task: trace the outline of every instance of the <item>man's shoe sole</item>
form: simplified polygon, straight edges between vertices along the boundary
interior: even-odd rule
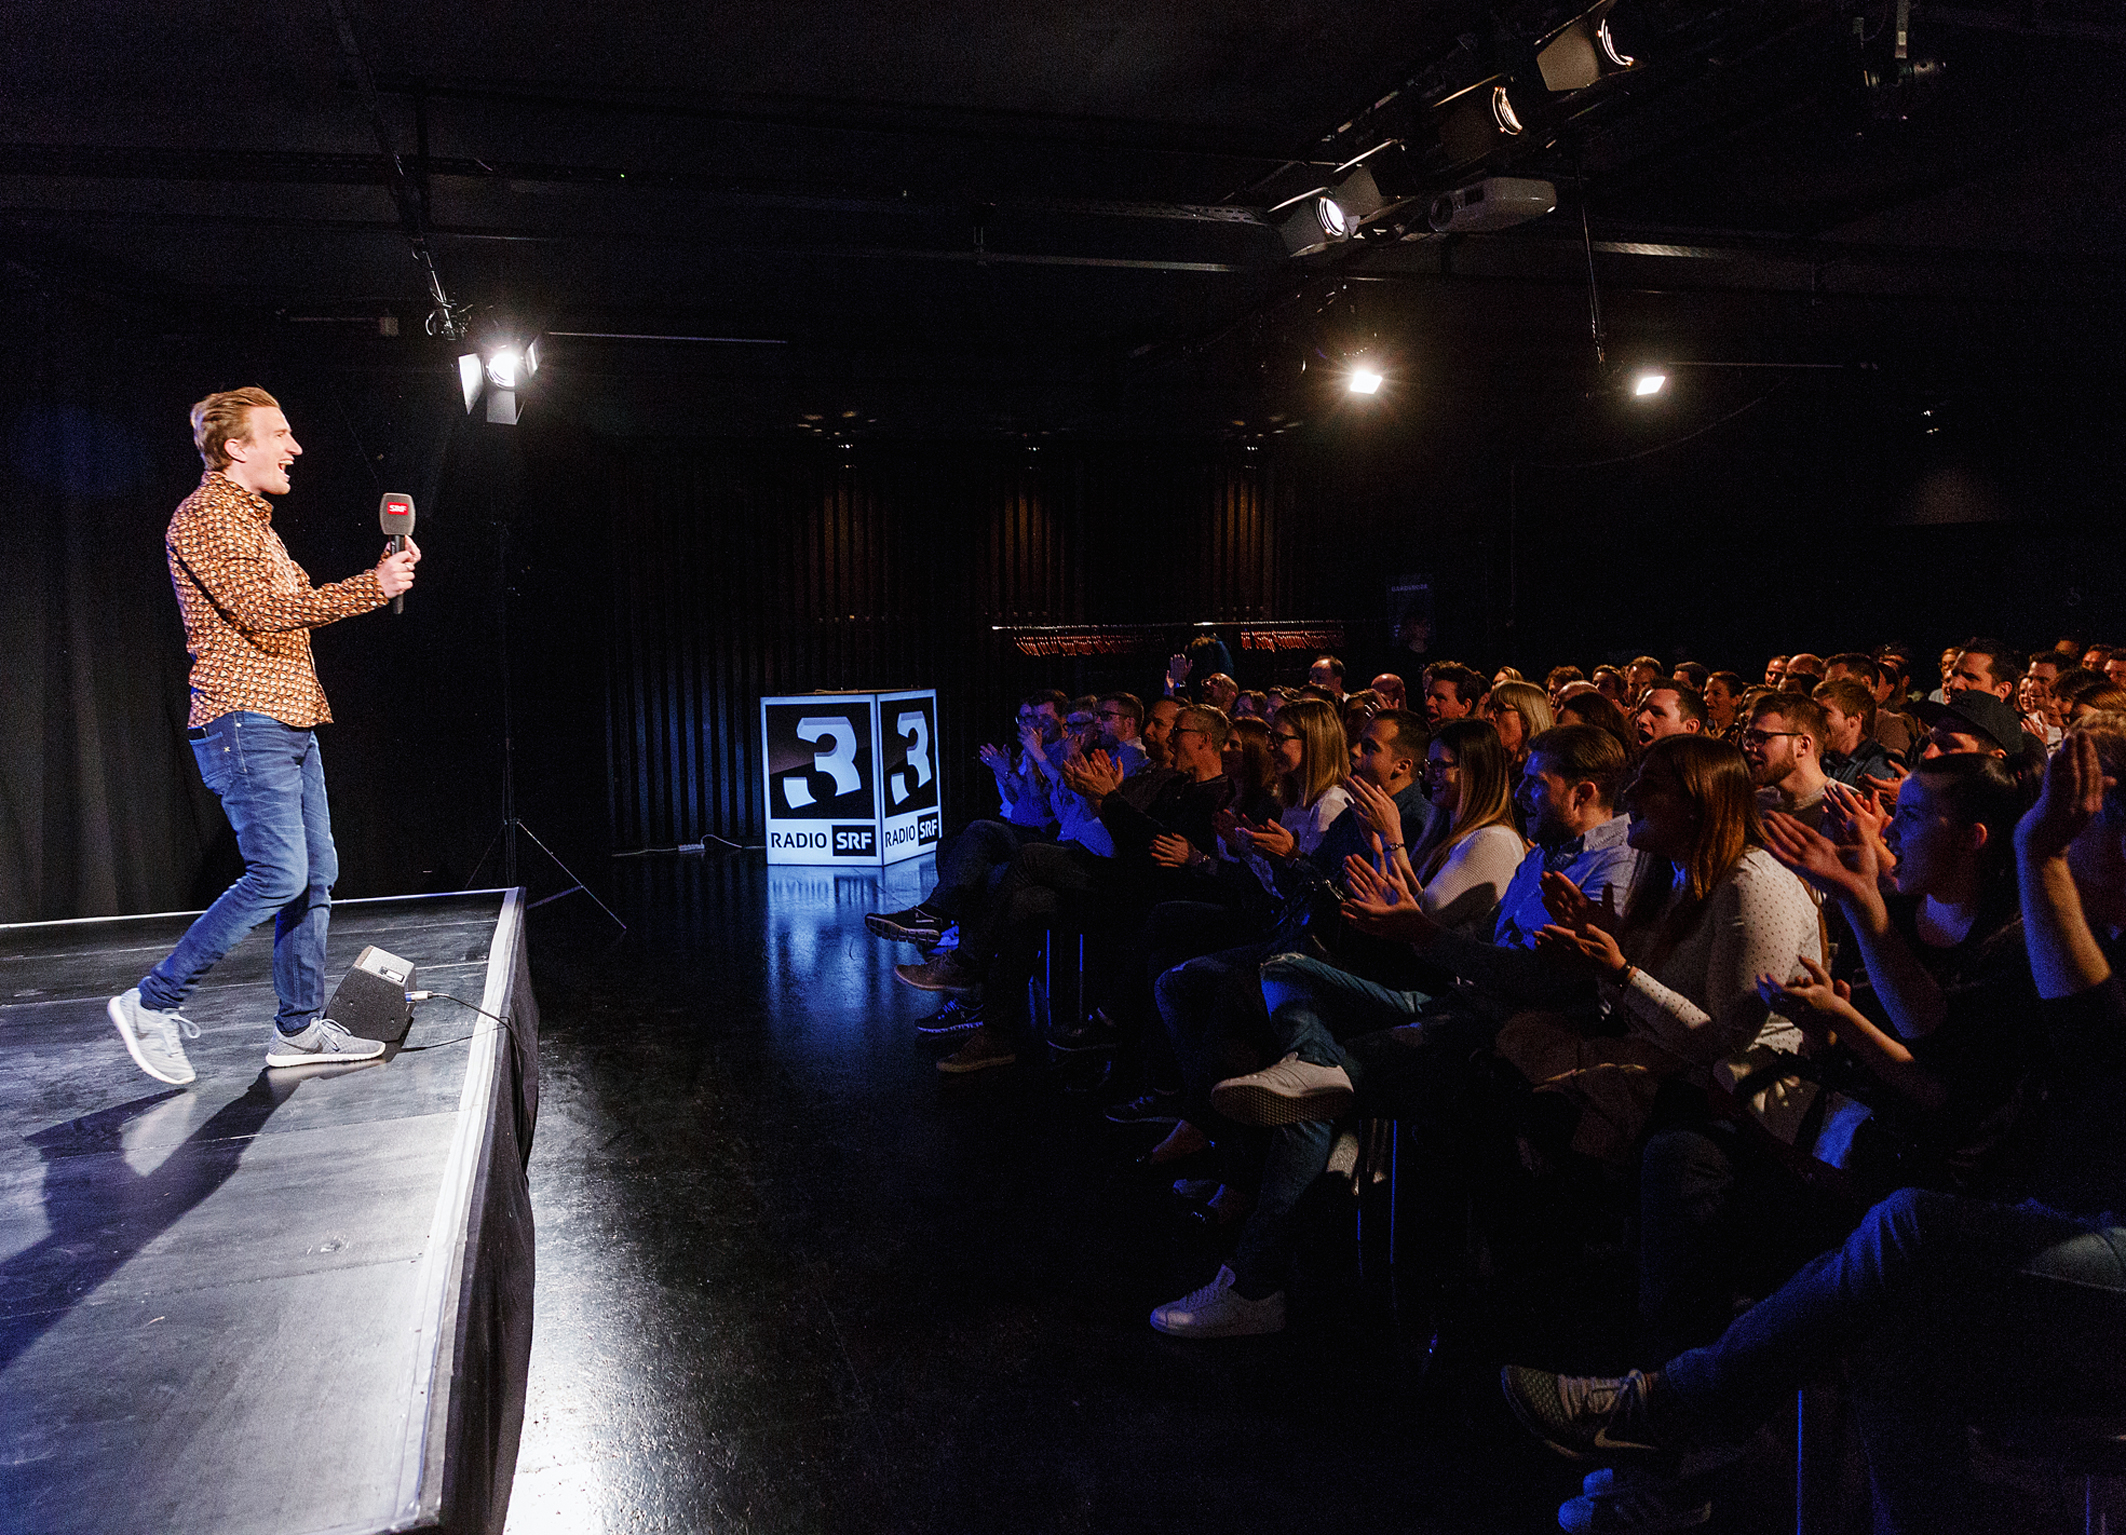
[[[345,1053],[306,1051],[277,1051],[269,1045],[266,1054],[266,1064],[269,1068],[284,1069],[314,1065],[355,1064],[381,1060],[386,1052],[381,1048],[370,1054],[355,1055]]]
[[[145,1073],[157,1080],[181,1086],[196,1080],[196,1070],[183,1077],[173,1076],[151,1064],[140,1047],[135,1032],[126,1025],[122,1008],[122,997],[116,997],[107,1004],[107,1012],[134,1062]]]
[[[1298,1094],[1281,1094],[1254,1083],[1214,1087],[1211,1099],[1214,1110],[1241,1124],[1263,1127],[1275,1127],[1294,1123],[1337,1119],[1351,1108],[1356,1094],[1350,1089],[1327,1089]]]
[[[941,940],[943,928],[924,928],[906,927],[889,921],[877,913],[867,914],[864,920],[867,928],[874,935],[888,940],[912,943],[924,947],[935,947]]]
[[[931,977],[917,978],[908,973],[914,966],[896,966],[894,972],[896,979],[916,990],[935,993],[962,995],[978,990],[981,984],[977,981],[954,983],[941,982]]]
[[[1014,1052],[995,1056],[986,1056],[970,1061],[961,1061],[953,1056],[942,1058],[935,1064],[941,1073],[957,1075],[974,1073],[994,1067],[1007,1067],[1015,1064],[1017,1058]]]
[[[1118,1105],[1105,1112],[1104,1117],[1107,1122],[1121,1126],[1158,1124],[1177,1125],[1183,1117],[1178,1108],[1178,1095],[1176,1095],[1176,1108],[1172,1112],[1156,1107],[1140,1115],[1120,1115],[1116,1111],[1129,1105]]]
[[[981,1026],[982,1020],[978,1017],[968,1018],[964,1017],[949,1023],[937,1024],[927,1019],[915,1026],[918,1034],[928,1038],[946,1038],[970,1032]]]

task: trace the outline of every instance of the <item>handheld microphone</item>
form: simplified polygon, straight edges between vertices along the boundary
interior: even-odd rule
[[[412,497],[406,493],[387,493],[382,496],[379,513],[381,529],[389,538],[391,552],[396,553],[404,549],[406,539],[413,532],[415,523],[415,509]],[[392,599],[391,608],[394,614],[402,613],[404,597],[402,593]]]

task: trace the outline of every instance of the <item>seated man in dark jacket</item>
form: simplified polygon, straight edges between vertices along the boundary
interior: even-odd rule
[[[1033,844],[1019,850],[988,906],[987,919],[978,926],[963,925],[960,948],[923,965],[895,967],[898,978],[923,990],[965,991],[981,985],[985,998],[984,1023],[964,1037],[959,1049],[939,1062],[940,1071],[957,1074],[1012,1064],[1026,1031],[1025,984],[1035,971],[1042,935],[1052,924],[1096,898],[1106,919],[1127,925],[1188,876],[1169,839],[1203,853],[1215,846],[1214,817],[1232,795],[1221,758],[1229,723],[1220,711],[1202,705],[1182,709],[1169,739],[1171,767],[1146,769],[1126,778],[1118,762],[1098,751],[1068,765],[1069,787],[1096,803],[1115,850],[1109,858],[1078,844]]]

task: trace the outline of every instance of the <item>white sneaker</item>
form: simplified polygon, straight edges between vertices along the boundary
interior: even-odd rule
[[[196,1076],[183,1048],[182,1037],[199,1038],[200,1031],[197,1025],[174,1010],[164,1011],[144,1007],[137,987],[109,1000],[107,1011],[135,1063],[150,1076],[179,1086],[192,1082]]]
[[[1208,1284],[1177,1301],[1153,1309],[1149,1321],[1155,1329],[1170,1335],[1202,1338],[1265,1335],[1283,1331],[1286,1320],[1284,1296],[1282,1290],[1260,1300],[1250,1300],[1232,1291],[1235,1276],[1228,1265]]]
[[[289,1036],[274,1028],[266,1053],[266,1066],[278,1068],[356,1062],[382,1057],[386,1048],[383,1042],[354,1036],[333,1020],[320,1016],[298,1035]]]
[[[1271,1067],[1220,1082],[1212,1089],[1212,1107],[1239,1123],[1260,1126],[1275,1126],[1311,1120],[1335,1120],[1351,1107],[1355,1094],[1347,1073],[1339,1066],[1321,1066],[1300,1060],[1295,1051]]]

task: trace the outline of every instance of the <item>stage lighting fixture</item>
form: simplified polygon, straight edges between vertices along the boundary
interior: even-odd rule
[[[1371,171],[1366,165],[1360,164],[1337,184],[1332,195],[1333,202],[1346,216],[1350,225],[1361,224],[1384,206],[1386,200],[1381,192]]]
[[[1349,238],[1352,221],[1342,206],[1330,195],[1318,192],[1308,194],[1296,211],[1277,226],[1289,253],[1296,257],[1312,254]]]
[[[1619,49],[1608,15],[1613,0],[1606,0],[1565,26],[1540,47],[1535,58],[1546,89],[1553,93],[1565,93],[1588,88],[1606,77],[1634,67],[1636,60]]]
[[[1507,136],[1519,136],[1524,130],[1506,86],[1502,84],[1494,87],[1491,100],[1492,115],[1501,133]]]
[[[489,382],[497,389],[515,389],[518,377],[523,360],[521,354],[513,347],[504,345],[490,353],[486,362],[486,371]]]
[[[1369,367],[1361,365],[1354,367],[1348,377],[1348,388],[1351,393],[1361,395],[1372,395],[1378,393],[1384,381],[1383,374]]]
[[[1464,91],[1443,104],[1444,114],[1438,121],[1439,140],[1451,163],[1460,164],[1484,157],[1521,136],[1528,129],[1528,89],[1501,77],[1496,77]]]
[[[1632,384],[1632,394],[1638,398],[1649,398],[1659,394],[1664,390],[1668,380],[1666,372],[1656,369],[1643,370],[1634,377]]]

